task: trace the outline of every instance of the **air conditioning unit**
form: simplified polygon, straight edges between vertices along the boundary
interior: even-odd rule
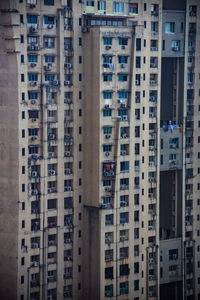
[[[110,50],[111,48],[112,47],[108,45],[104,48],[107,50]]]
[[[40,50],[40,45],[36,45],[35,43],[34,48],[34,50]]]
[[[32,266],[35,267],[39,266],[39,262],[35,261],[36,262],[33,262]]]
[[[31,86],[36,86],[37,84],[37,82],[35,81],[33,81],[31,82],[30,83]]]
[[[33,99],[32,98],[31,103],[32,105],[36,104],[37,101]]]
[[[37,177],[38,173],[37,175],[37,171],[32,171],[31,173],[31,177]]]
[[[120,155],[124,155],[122,156],[126,155],[126,151],[124,150],[120,152]]]
[[[65,169],[65,175],[70,175],[72,172],[70,168],[66,168],[68,169]]]
[[[154,150],[154,146],[153,145],[149,145],[149,150],[152,150],[150,151]]]
[[[153,291],[149,291],[149,297],[153,297]]]
[[[135,82],[136,85],[139,85],[140,83],[139,79],[138,81],[137,79]]]
[[[34,63],[31,63],[30,65],[32,68],[36,66],[38,64]]]
[[[108,109],[112,106],[109,104],[105,104],[105,108]]]
[[[127,106],[126,103],[121,103],[121,107],[124,108],[128,107]]]
[[[55,138],[55,134],[49,134],[49,138],[50,140],[54,140]]]
[[[149,263],[154,263],[154,259],[152,258],[150,258],[149,261]]]
[[[126,66],[125,62],[124,64],[123,62],[121,65],[121,68],[125,68]]]
[[[70,98],[64,98],[64,103],[67,104],[71,104],[72,102]]]
[[[70,81],[64,81],[64,85],[66,86],[70,86],[71,82],[70,84]]]
[[[125,132],[123,135],[122,133],[122,138],[127,138],[127,134]]]
[[[53,80],[52,83],[53,85],[58,86],[59,84],[59,80]]]
[[[123,121],[128,121],[128,116],[127,115],[123,115],[122,118]]]
[[[55,190],[54,188],[49,188],[48,191],[48,193],[52,193],[56,191]]]
[[[150,96],[150,100],[151,102],[155,102],[156,98],[155,96]]]
[[[155,115],[152,111],[150,114],[149,112],[149,117],[154,118],[155,116]]]
[[[33,117],[32,122],[35,122],[39,119],[35,118],[34,118]]]
[[[72,191],[72,187],[70,186],[66,186],[65,189],[65,191]]]
[[[64,243],[71,243],[71,239],[66,239],[65,238]]]
[[[126,48],[125,45],[122,45],[121,48],[123,50]]]
[[[55,26],[53,24],[48,24],[48,29],[51,29]]]
[[[152,161],[150,161],[149,164],[149,166],[154,166],[156,164]]]
[[[38,190],[37,189],[33,189],[32,191],[32,195],[38,195]]]
[[[149,193],[148,196],[148,198],[152,198],[153,197],[153,193]]]
[[[118,103],[122,103],[121,104],[125,103],[125,100],[123,99],[118,99]]]
[[[148,226],[148,230],[153,230],[153,226]]]
[[[89,27],[85,27],[87,26],[83,27],[82,28],[82,32],[85,33],[89,32]]]
[[[30,4],[29,7],[31,8],[35,8],[36,6],[36,4]]]
[[[37,153],[33,153],[35,154],[32,154],[31,158],[32,156],[32,159],[38,160],[36,159],[39,159],[39,155]]]
[[[175,46],[177,47],[173,47],[172,50],[176,52],[179,51],[179,47]]]
[[[36,33],[37,31],[37,27],[31,26],[30,29],[31,34],[32,33]]]
[[[108,139],[112,136],[110,134],[106,134],[105,137],[107,139]]]
[[[69,134],[65,134],[64,137],[64,139],[70,139],[71,135]]]
[[[45,71],[49,71],[53,68],[52,67],[51,65],[46,65],[48,66],[44,66]]]
[[[111,154],[109,152],[105,152],[105,155],[108,156]]]
[[[65,63],[64,66],[64,68],[71,69],[72,68],[72,64],[70,63]]]
[[[153,85],[157,84],[156,83],[155,80],[150,80],[150,84]]]
[[[151,51],[157,51],[157,47],[151,47],[151,49],[150,47]]]
[[[56,171],[54,170],[49,170],[49,175],[51,176],[55,176],[56,175]]]
[[[110,186],[106,186],[108,187],[105,187],[105,191],[110,192],[111,191],[111,187]]]
[[[32,136],[31,139],[32,141],[37,140],[37,136]]]
[[[39,248],[39,244],[37,243],[32,243],[31,246],[31,248],[35,249]]]
[[[70,157],[71,155],[70,151],[66,151],[65,153],[64,151],[64,156],[66,157]]]

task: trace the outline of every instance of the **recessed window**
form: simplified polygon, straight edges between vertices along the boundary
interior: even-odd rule
[[[175,22],[166,22],[165,25],[165,33],[175,33]]]
[[[44,5],[54,5],[54,0],[44,0]]]

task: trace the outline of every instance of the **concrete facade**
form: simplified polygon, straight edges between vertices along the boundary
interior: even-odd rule
[[[189,0],[183,5],[182,1],[143,0],[125,1],[32,0],[22,1],[9,0],[0,2],[0,103],[1,107],[0,116],[0,186],[2,190],[0,232],[2,246],[0,250],[0,293],[3,299],[59,300],[68,298],[77,300],[128,299],[200,299],[198,266],[199,258],[199,204],[200,175],[198,136],[199,119],[198,62],[200,3],[196,0]],[[177,261],[178,271],[174,274],[173,259]],[[179,49],[171,49],[179,46],[171,43],[175,40],[181,41]]]

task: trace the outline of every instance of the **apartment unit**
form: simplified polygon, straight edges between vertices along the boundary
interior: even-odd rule
[[[198,54],[200,23],[200,4],[198,0],[176,1],[155,0],[103,1],[61,0],[2,0],[0,4],[0,106],[0,122],[1,156],[0,169],[1,205],[0,292],[2,299],[58,300],[63,299],[86,300],[103,299],[137,300],[148,299],[200,299],[200,230],[199,226],[200,216],[200,159],[198,130],[200,126],[199,109],[199,58]]]

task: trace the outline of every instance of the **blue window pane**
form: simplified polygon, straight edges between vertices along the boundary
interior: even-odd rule
[[[28,62],[37,62],[37,55],[28,55]]]
[[[112,38],[104,38],[104,45],[112,45]]]
[[[33,15],[28,15],[27,18],[27,23],[36,24],[37,24],[37,16]]]
[[[120,99],[125,98],[126,100],[127,96],[127,92],[118,92],[118,96]]]
[[[105,110],[107,109],[103,110],[103,115],[104,117],[108,117],[112,116],[112,110],[108,109],[110,110]]]
[[[102,93],[104,94],[104,99],[112,99],[112,93],[110,92],[106,92]]]

